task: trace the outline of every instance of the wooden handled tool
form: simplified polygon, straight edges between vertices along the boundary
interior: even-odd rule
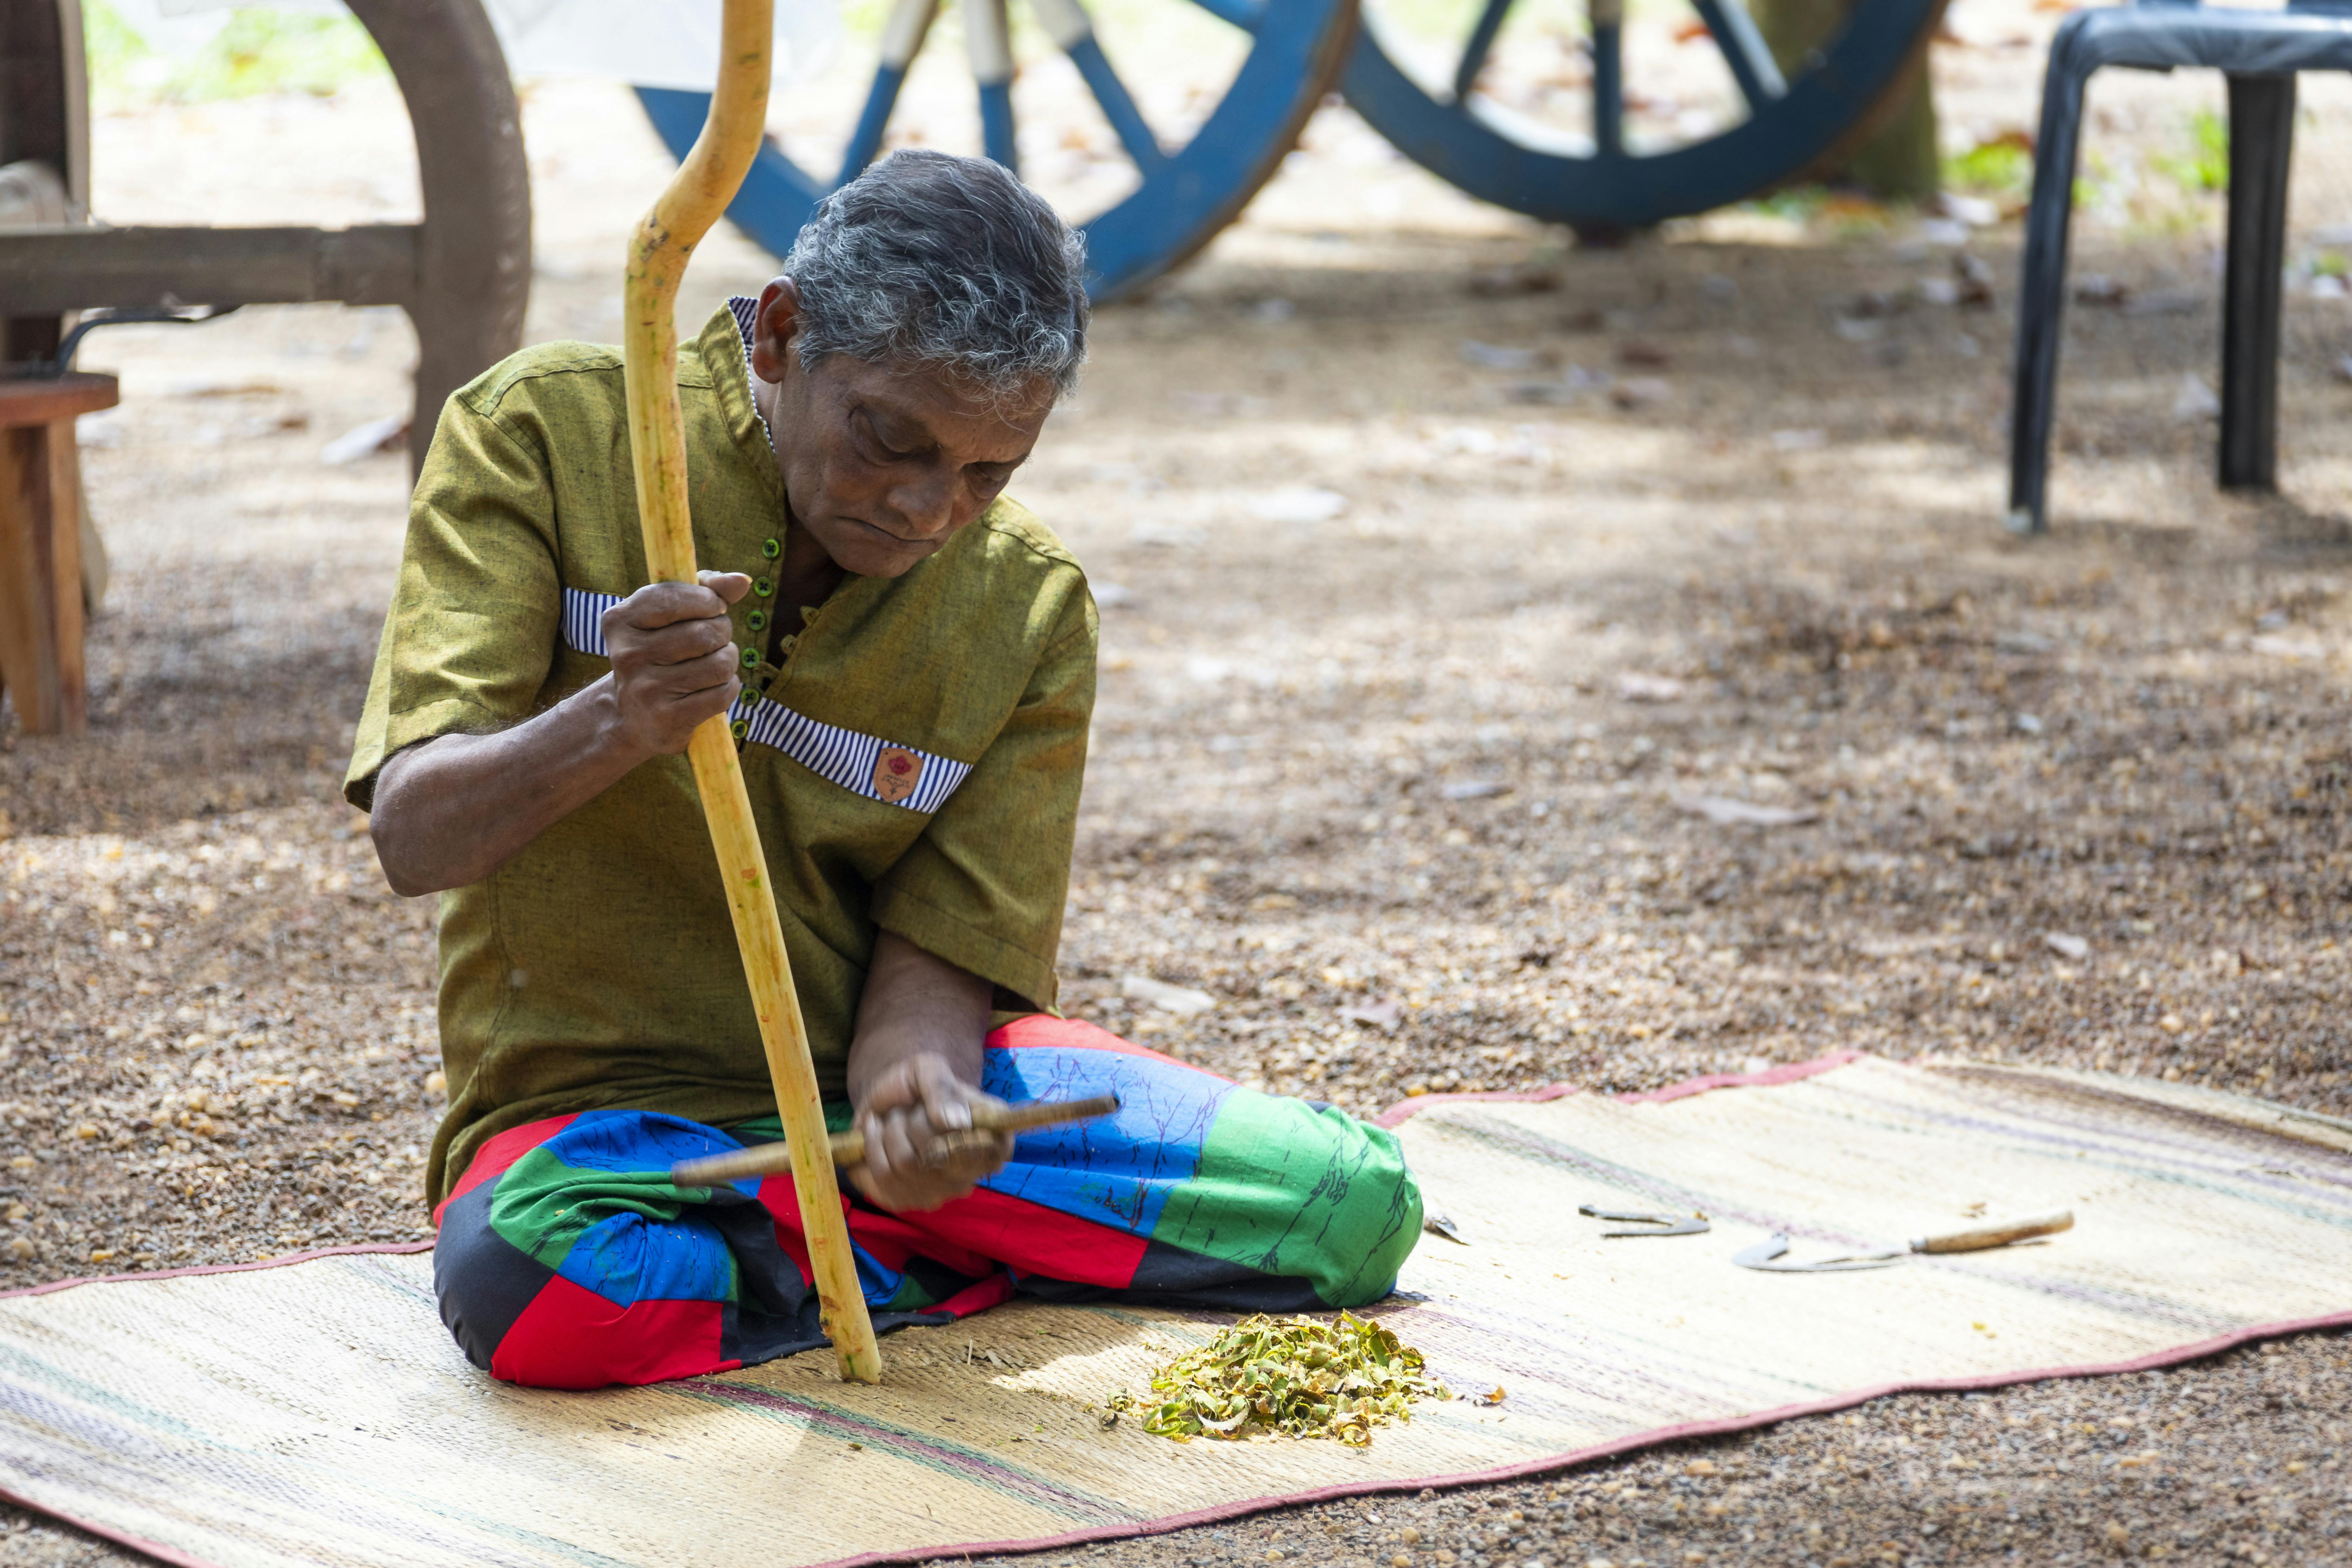
[[[2074,1222],[2070,1210],[2053,1210],[2013,1219],[1982,1222],[1964,1229],[1912,1239],[1906,1247],[1797,1261],[1787,1260],[1790,1237],[1780,1233],[1734,1254],[1733,1262],[1743,1268],[1769,1272],[1838,1272],[1889,1267],[1909,1255],[1953,1253],[1987,1249],[2071,1229]]]
[[[932,1161],[943,1161],[968,1151],[994,1147],[998,1135],[1083,1121],[1117,1112],[1120,1103],[1117,1097],[1108,1095],[1067,1101],[1041,1101],[1001,1107],[974,1105],[972,1129],[947,1131],[933,1138],[926,1152]],[[734,1152],[677,1163],[672,1169],[673,1184],[681,1188],[714,1185],[748,1177],[764,1176],[794,1168],[789,1135],[785,1142],[762,1144]],[[851,1168],[865,1162],[864,1134],[855,1130],[829,1135],[829,1152],[833,1165]]]
[[[2071,1210],[2053,1210],[2013,1219],[1988,1222],[1967,1228],[1910,1240],[1909,1250],[1915,1253],[1936,1254],[1979,1250],[2070,1230],[2074,1224]]]
[[[723,0],[721,58],[707,123],[692,149],[633,237],[624,287],[625,384],[639,515],[652,581],[697,581],[682,410],[677,385],[676,296],[691,251],[732,198],[761,145],[772,69],[772,0]],[[709,822],[783,1123],[793,1150],[797,1194],[825,1333],[831,1339],[844,1381],[878,1382],[882,1363],[860,1286],[833,1163],[822,1153],[825,1130],[818,1087],[765,861],[728,721],[722,712],[700,724],[690,738],[689,755]]]

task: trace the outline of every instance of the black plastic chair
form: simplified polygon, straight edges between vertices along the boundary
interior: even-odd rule
[[[2352,68],[2352,0],[2292,0],[2281,10],[2221,9],[2182,0],[2140,0],[2135,5],[2081,12],[2070,17],[2054,37],[2046,75],[2019,300],[2009,527],[2022,535],[2046,531],[2048,461],[2064,306],[2067,249],[2084,85],[2105,65],[2158,70],[2200,66],[2227,73],[2230,130],[2228,232],[2221,355],[2221,426],[2217,473],[2224,489],[2275,489],[2277,370],[2286,197],[2298,71]]]

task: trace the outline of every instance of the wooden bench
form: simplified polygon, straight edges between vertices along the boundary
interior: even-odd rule
[[[81,415],[116,405],[120,397],[113,376],[78,373],[57,376],[0,380],[0,687],[14,703],[21,731],[34,734],[82,733],[87,724],[83,589],[79,524],[82,501],[75,421]]]

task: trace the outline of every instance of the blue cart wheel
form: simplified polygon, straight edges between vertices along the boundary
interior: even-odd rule
[[[1664,5],[1636,0],[1587,0],[1580,14],[1559,0],[1464,0],[1464,12],[1438,26],[1428,5],[1392,18],[1378,0],[1368,0],[1360,37],[1341,84],[1349,103],[1403,153],[1468,194],[1530,216],[1600,233],[1641,227],[1739,201],[1791,179],[1869,127],[1873,114],[1901,82],[1941,12],[1945,0],[1860,0],[1846,28],[1784,78],[1740,0],[1687,0],[1689,19],[1676,27]],[[1660,91],[1639,67],[1653,66],[1685,84]]]
[[[1131,173],[1131,189],[1082,222],[1088,247],[1090,294],[1099,302],[1132,290],[1187,258],[1234,219],[1276,168],[1347,60],[1357,0],[1189,0],[1202,16],[1243,58],[1207,115],[1183,114],[1198,125],[1178,147],[1151,121],[1118,73],[1081,0],[1027,0],[1043,37],[1066,59],[1093,104],[1099,124]],[[887,149],[907,86],[939,10],[939,0],[894,0],[877,46],[873,78],[836,160],[791,146],[772,133],[728,213],[739,228],[782,257],[824,195],[860,172]],[[1016,81],[1014,36],[1003,0],[964,0],[959,8],[977,109],[976,151],[1021,171],[1020,117],[1025,96]],[[705,123],[708,94],[641,87],[637,96],[674,155],[683,156]],[[1127,68],[1155,84],[1171,74],[1131,58]],[[1068,110],[1045,100],[1041,88],[1037,110]]]

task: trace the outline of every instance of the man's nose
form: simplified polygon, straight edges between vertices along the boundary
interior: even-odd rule
[[[945,534],[952,529],[955,489],[953,475],[935,469],[918,479],[912,479],[895,488],[889,499],[903,519],[905,531],[913,538],[930,539]]]

